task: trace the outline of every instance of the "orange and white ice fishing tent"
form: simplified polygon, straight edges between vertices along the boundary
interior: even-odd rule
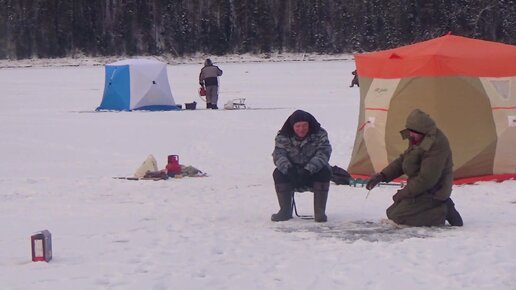
[[[389,50],[354,55],[360,82],[360,112],[354,147],[348,170],[354,177],[366,177],[382,169],[401,154],[407,147],[407,141],[402,139],[399,133],[404,127],[407,116],[413,109],[418,108],[429,114],[449,139],[453,153],[455,183],[468,183],[483,180],[497,180],[516,179],[516,46],[450,35]]]

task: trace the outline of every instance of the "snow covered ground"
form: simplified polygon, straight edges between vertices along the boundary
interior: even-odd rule
[[[352,151],[358,117],[359,89],[348,87],[354,67],[353,60],[269,62],[236,62],[213,58],[223,70],[219,106],[234,98],[246,98],[248,110],[94,113],[102,98],[104,75],[103,66],[48,66],[4,65],[0,72],[0,150],[1,154],[0,179],[0,289],[392,289],[516,289],[516,181],[491,182],[455,187],[453,197],[465,221],[463,228],[413,228],[397,229],[381,223],[396,187],[384,186],[373,190],[366,200],[366,189],[331,185],[327,211],[329,223],[321,224],[297,218],[287,222],[273,223],[269,218],[278,208],[271,175],[273,168],[271,157],[274,136],[286,118],[296,109],[304,109],[312,113],[328,131],[334,149],[330,164],[346,168]],[[116,180],[113,176],[130,176],[149,154],[155,155],[160,168],[164,168],[168,154],[179,154],[181,164],[192,165],[208,173],[210,177],[144,181]],[[198,107],[204,107],[197,94],[199,63],[169,65],[169,79],[177,104],[198,101]],[[30,240],[31,233],[48,228],[53,238],[53,260],[49,263],[31,261]],[[296,197],[300,214],[312,214],[312,194],[303,192]]]

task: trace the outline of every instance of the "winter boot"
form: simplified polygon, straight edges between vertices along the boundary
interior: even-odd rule
[[[211,107],[211,109],[213,109],[217,110],[218,108],[218,106],[216,104],[212,104]]]
[[[447,211],[446,219],[451,226],[463,226],[463,221],[460,214],[459,213],[455,208],[454,203],[451,198],[448,198],[445,202],[448,208],[448,213]]]
[[[212,109],[212,105],[210,103],[206,103],[206,108],[208,109]]]
[[[271,221],[277,222],[280,221],[284,221],[288,220],[292,218],[292,199],[294,192],[292,186],[288,184],[276,184],[275,187],[280,208],[279,212],[271,216]]]
[[[314,182],[313,186],[314,196],[314,218],[315,222],[327,222],[327,217],[325,213],[326,205],[328,196],[329,186],[329,182]]]

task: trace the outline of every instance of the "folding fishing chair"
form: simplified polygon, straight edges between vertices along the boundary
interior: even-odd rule
[[[233,108],[234,109],[245,109],[247,108],[245,102],[246,98],[237,98],[232,100]]]
[[[292,202],[291,207],[293,211],[296,216],[302,219],[314,219],[314,216],[312,215],[302,215],[298,214],[297,208],[296,206],[295,197],[296,193],[311,192],[313,193],[313,189],[310,187],[304,186],[306,187],[295,188],[292,197]]]

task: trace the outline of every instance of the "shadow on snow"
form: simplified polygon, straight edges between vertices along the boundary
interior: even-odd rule
[[[401,241],[412,238],[429,238],[452,229],[453,228],[448,226],[438,227],[406,227],[393,224],[382,220],[381,222],[363,221],[354,221],[342,223],[333,223],[329,222],[324,224],[317,224],[312,221],[308,226],[305,222],[293,222],[282,223],[275,227],[275,231],[298,235],[305,233],[314,234],[319,238],[332,238],[341,240],[347,242],[352,243],[359,240],[370,242],[392,242]]]

